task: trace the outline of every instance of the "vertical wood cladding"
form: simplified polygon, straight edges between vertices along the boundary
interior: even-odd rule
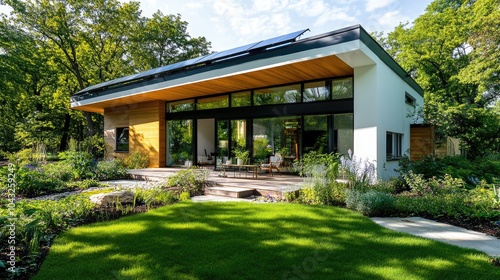
[[[165,104],[161,101],[153,101],[106,109],[104,115],[104,135],[106,146],[106,158],[123,158],[135,151],[149,154],[149,167],[161,167],[165,166]],[[115,127],[129,127],[129,152],[115,152],[115,141],[116,137],[115,132]]]
[[[426,125],[412,125],[410,129],[410,160],[418,160],[435,152],[434,126]]]

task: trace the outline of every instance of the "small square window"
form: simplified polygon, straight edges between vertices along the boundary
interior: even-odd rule
[[[402,158],[402,148],[403,134],[390,132],[386,132],[386,158],[390,160]]]
[[[406,92],[405,95],[405,103],[409,105],[413,106],[417,105],[414,103],[416,102],[414,97],[410,95],[410,94]]]
[[[128,152],[129,150],[129,128],[127,127],[123,127],[119,128],[116,128],[116,151],[124,152]]]

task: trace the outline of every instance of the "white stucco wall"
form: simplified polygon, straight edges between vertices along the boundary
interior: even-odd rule
[[[386,160],[386,133],[390,132],[403,134],[402,153],[408,152],[410,145],[410,123],[416,120],[410,116],[409,110],[414,108],[405,103],[405,94],[407,93],[413,97],[417,106],[423,106],[423,99],[420,95],[377,56],[361,43],[360,50],[372,60],[372,65],[354,67],[354,154],[359,158],[367,159],[376,166],[377,178],[386,179],[399,175],[394,169],[398,168],[399,160]]]

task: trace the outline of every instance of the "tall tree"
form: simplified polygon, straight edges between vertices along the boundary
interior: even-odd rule
[[[57,72],[56,79],[51,84],[50,94],[66,99],[64,116],[59,118],[64,121],[59,125],[62,129],[60,149],[63,149],[71,131],[76,126],[71,117],[76,117],[78,123],[81,119],[79,114],[67,109],[70,95],[91,85],[161,65],[207,53],[210,45],[203,37],[192,39],[186,31],[187,23],[181,20],[179,16],[164,16],[157,12],[152,19],[142,17],[138,2],[133,1],[124,3],[116,0],[4,0],[3,2],[13,8],[13,12],[6,20],[11,25],[22,31],[36,43],[37,48],[45,51],[47,60],[33,66],[38,69],[48,65]],[[102,115],[83,112],[89,137],[102,131]],[[64,113],[64,108],[58,111]]]
[[[463,78],[463,70],[478,62],[471,39],[479,30],[473,25],[480,13],[471,13],[478,7],[479,3],[492,0],[466,1],[458,0],[436,0],[428,6],[425,13],[415,20],[414,25],[402,24],[389,34],[387,40],[383,42],[388,51],[417,81],[425,89],[425,116],[428,122],[435,124],[446,135],[459,138],[469,157],[474,158],[492,150],[499,151],[498,134],[500,124],[490,108],[492,97],[484,92],[485,87],[477,80]],[[482,53],[493,51],[490,44]],[[489,35],[484,35],[483,40],[489,40]]]
[[[158,10],[150,19],[146,19],[141,22],[141,30],[146,30],[149,32],[135,32],[133,38],[133,47],[131,51],[132,58],[135,64],[135,68],[139,70],[145,70],[155,68],[196,57],[207,54],[211,44],[203,37],[193,38],[187,33],[187,22],[183,21],[180,15],[164,15]]]

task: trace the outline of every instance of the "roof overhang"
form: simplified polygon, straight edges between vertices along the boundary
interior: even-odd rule
[[[283,47],[269,50],[259,53],[197,68],[189,69],[176,73],[164,76],[160,76],[147,80],[88,93],[86,98],[71,103],[71,108],[86,111],[103,113],[105,108],[110,108],[143,102],[159,100],[169,101],[207,96],[216,94],[233,92],[268,86],[334,77],[353,76],[354,68],[375,63],[363,50],[370,49],[379,51],[378,56],[385,55],[389,62],[393,62],[392,68],[402,77],[407,75],[373,39],[364,37],[369,36],[359,25],[304,39]],[[366,45],[366,40],[372,40],[375,45]]]

